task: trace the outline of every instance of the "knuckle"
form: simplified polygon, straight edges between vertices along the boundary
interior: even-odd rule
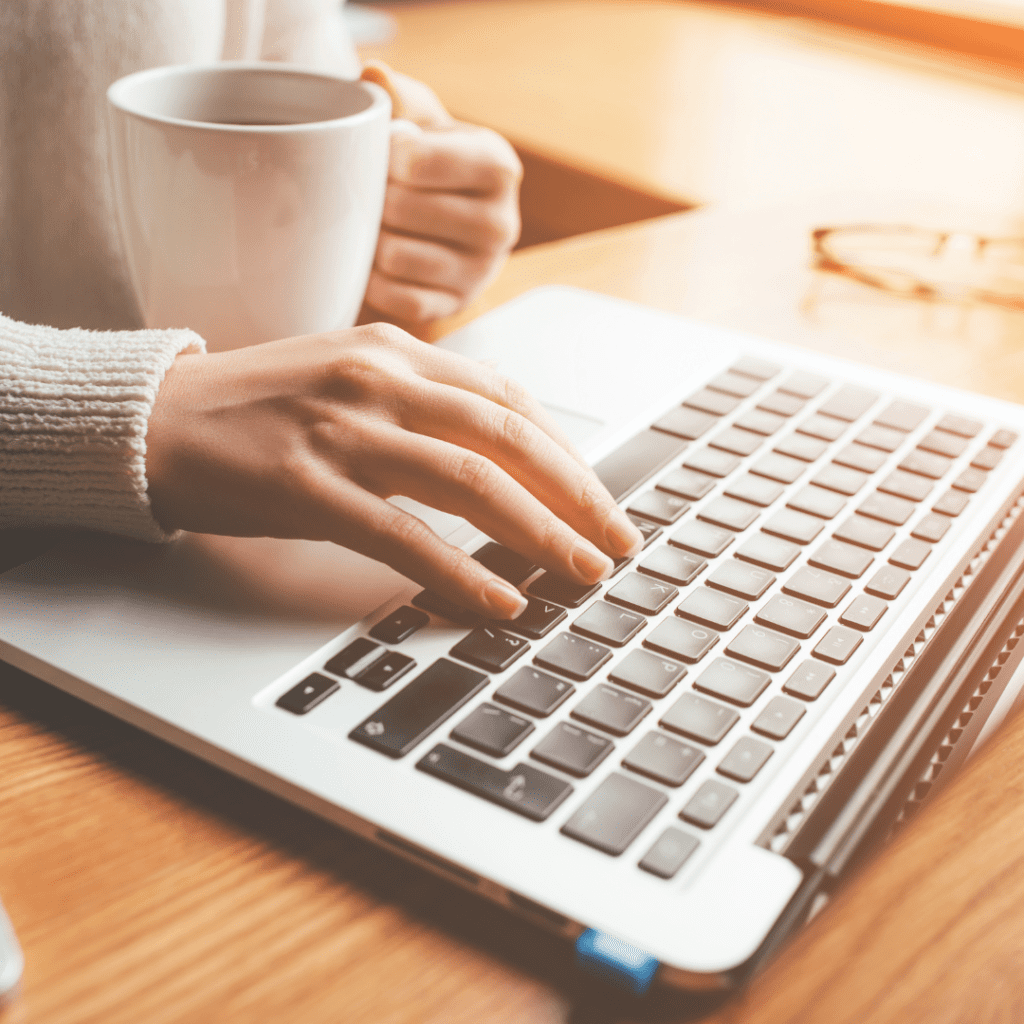
[[[473,452],[466,452],[457,458],[451,472],[451,482],[461,489],[472,494],[485,494],[493,492],[495,488],[494,467],[485,457]]]
[[[609,499],[607,493],[597,480],[588,473],[583,473],[577,493],[577,503],[581,510],[587,514],[596,516],[609,510]]]
[[[392,324],[384,322],[376,322],[356,329],[361,332],[367,342],[381,347],[401,349],[407,347],[410,343],[415,344],[417,340],[400,328]]]
[[[517,239],[520,227],[518,213],[507,203],[491,203],[486,205],[480,216],[478,227],[481,243],[489,249],[500,250],[511,248]]]
[[[429,545],[433,535],[425,523],[414,516],[402,513],[396,510],[396,514],[389,516],[380,526],[377,539],[383,550],[396,546],[405,551],[421,550]]]

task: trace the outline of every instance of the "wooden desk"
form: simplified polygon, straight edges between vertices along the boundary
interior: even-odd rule
[[[3,1024],[168,1024],[182,1022],[321,1024],[602,1024],[690,1019],[684,1006],[657,1000],[641,1009],[576,977],[568,947],[503,912],[11,669],[0,673],[0,891],[28,955],[23,997],[2,1019]],[[1013,722],[955,784],[747,990],[707,1019],[723,1024],[947,1022],[1015,1020],[1024,1010],[1018,972],[1024,960],[1024,721]],[[771,335],[1023,399],[1024,318],[1019,315],[920,308],[886,299],[845,281],[820,281],[806,269],[806,227],[829,211],[807,206],[741,218],[709,211],[521,251],[478,309],[542,282],[577,284],[742,326]],[[918,325],[851,350],[849,317],[860,308],[864,326]],[[984,345],[982,359],[963,352],[967,343]]]

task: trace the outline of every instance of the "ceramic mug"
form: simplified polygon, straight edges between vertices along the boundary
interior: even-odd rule
[[[148,327],[192,327],[216,350],[351,326],[357,318],[376,249],[387,179],[391,105],[387,93],[377,85],[271,63],[165,66],[120,78],[107,91],[114,191],[127,263],[139,308]]]

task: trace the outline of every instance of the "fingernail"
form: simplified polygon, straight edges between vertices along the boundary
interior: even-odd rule
[[[495,618],[512,619],[518,617],[527,607],[527,600],[518,590],[507,583],[499,580],[491,580],[484,587],[484,598]]]
[[[609,516],[606,522],[605,535],[610,547],[621,555],[636,555],[643,547],[643,536],[637,528],[620,509],[615,509]]]
[[[583,582],[592,583],[608,578],[613,569],[613,561],[603,554],[585,540],[579,539],[574,547],[571,558],[575,570]]]

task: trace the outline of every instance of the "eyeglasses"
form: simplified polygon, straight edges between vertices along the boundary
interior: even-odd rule
[[[820,228],[813,231],[815,268],[840,274],[895,294],[926,300],[956,302],[986,302],[1024,310],[1024,238],[989,238],[965,232],[940,232],[916,227],[864,225]]]

